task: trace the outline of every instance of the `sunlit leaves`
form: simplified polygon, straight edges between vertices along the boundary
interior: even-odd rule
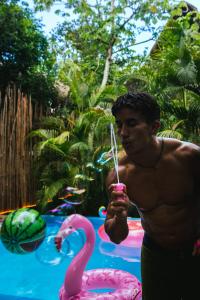
[[[35,19],[30,9],[26,5],[19,6],[19,1],[0,1],[0,80],[0,87],[2,91],[8,84],[13,83],[27,94],[31,94],[33,102],[41,102],[50,104],[54,101],[56,93],[53,84],[55,74],[53,66],[55,59],[54,55],[48,50],[48,42],[42,31],[42,26],[37,19]]]
[[[194,84],[196,83],[197,74],[197,70],[195,64],[192,62],[191,62],[186,65],[178,67],[177,70],[177,77],[179,80],[183,85]]]
[[[61,134],[54,138],[54,142],[59,145],[61,145],[67,141],[69,141],[70,133],[69,131],[63,131]]]
[[[181,133],[175,130],[165,130],[160,132],[156,135],[158,136],[168,138],[175,138],[181,140],[182,140],[183,136]]]
[[[199,40],[200,36],[199,29],[199,20],[200,14],[196,11],[192,11],[183,16],[182,13],[188,10],[185,2],[182,6],[178,6],[176,10],[172,14],[173,18],[168,21],[166,26],[160,36],[152,51],[151,55],[140,71],[146,78],[146,84],[144,85],[152,94],[156,95],[161,104],[162,116],[161,122],[162,126],[162,130],[159,135],[167,137],[174,137],[180,139],[192,140],[196,141],[199,134],[200,126],[199,120],[200,112],[199,108],[200,94],[200,45]]]
[[[111,2],[105,1],[68,1],[63,2],[63,9],[70,14],[70,18],[67,16],[63,23],[54,34],[54,39],[60,42],[55,46],[63,58],[77,59],[80,64],[88,62],[91,68],[97,68],[98,63],[98,69],[96,70],[97,76],[102,72],[108,47],[112,46],[114,54],[112,64],[124,64],[133,61],[134,55],[134,45],[137,34],[146,31],[151,31],[154,36],[156,33],[155,25],[159,19],[167,18],[167,12],[170,8],[169,1],[159,1],[151,0],[138,2],[137,0],[125,1],[119,0],[114,2],[114,6],[111,8]],[[47,7],[57,1],[35,0],[35,3],[42,4]],[[59,51],[59,44],[63,50]]]

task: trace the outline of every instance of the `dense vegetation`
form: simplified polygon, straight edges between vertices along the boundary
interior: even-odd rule
[[[40,23],[34,17],[32,12],[26,7],[20,7],[17,3],[18,1],[11,0],[13,1],[2,0],[0,3],[0,79],[0,88],[2,93],[8,85],[14,84],[24,92],[31,95],[33,100],[42,102],[46,105],[51,105],[55,101],[56,91],[54,88],[55,73],[54,69],[55,57],[49,50],[49,46],[48,41],[44,34]]]
[[[65,187],[70,186],[86,188],[85,201],[81,212],[96,215],[101,205],[106,204],[107,198],[104,185],[104,181],[108,170],[113,164],[111,160],[102,159],[110,149],[109,125],[113,120],[109,109],[115,98],[128,90],[146,90],[156,96],[162,108],[162,127],[159,135],[179,138],[199,143],[200,119],[199,103],[200,99],[200,46],[200,14],[194,11],[188,12],[188,6],[182,1],[176,9],[171,6],[170,1],[126,1],[122,0],[114,1],[99,1],[69,0],[64,2],[57,12],[63,15],[64,20],[53,32],[49,41],[45,39],[36,20],[34,20],[29,10],[18,6],[14,1],[3,1],[2,7],[7,5],[13,9],[18,10],[30,27],[26,25],[29,38],[33,37],[32,49],[27,46],[27,56],[20,69],[20,60],[16,61],[15,68],[10,61],[7,75],[13,74],[12,80],[19,82],[19,71],[21,75],[21,85],[32,93],[36,93],[37,89],[33,85],[27,86],[26,74],[45,76],[48,86],[54,80],[69,91],[60,99],[51,94],[46,102],[47,95],[34,96],[54,108],[51,116],[42,120],[39,129],[33,131],[30,136],[38,141],[35,145],[36,166],[35,171],[40,177],[40,189],[38,195],[40,207],[44,208],[49,198],[57,200]],[[145,51],[140,55],[136,54],[134,46],[138,44],[137,37],[144,32],[149,32],[149,40],[154,40],[156,44],[149,56]],[[36,8],[41,10],[51,7],[55,0],[35,0]],[[22,53],[22,44],[15,44],[16,53]],[[48,42],[57,60],[47,49]],[[12,18],[16,18],[15,14],[11,12]],[[166,26],[160,26],[168,20]],[[33,51],[31,59],[27,57]],[[4,59],[3,66],[8,66]],[[6,28],[3,33],[7,37]],[[16,37],[22,39],[23,35]],[[13,67],[14,73],[10,72]]]

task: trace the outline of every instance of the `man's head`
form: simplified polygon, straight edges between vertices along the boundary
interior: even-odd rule
[[[137,92],[139,93],[128,93],[119,97],[113,105],[112,109],[112,113],[116,118],[116,115],[120,110],[124,108],[128,108],[140,114],[144,119],[147,123],[152,123],[157,120],[160,120],[160,108],[159,106],[153,97],[146,93],[142,92]]]
[[[112,108],[112,112],[116,119],[117,131],[119,137],[125,150],[128,155],[134,155],[137,153],[141,153],[142,149],[146,149],[152,141],[154,135],[156,134],[157,130],[160,126],[160,110],[159,106],[153,98],[149,95],[145,93],[129,93],[119,97],[114,104]]]

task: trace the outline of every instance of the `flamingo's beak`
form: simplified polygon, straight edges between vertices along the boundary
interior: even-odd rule
[[[57,250],[60,251],[62,246],[62,241],[68,236],[75,231],[75,228],[71,226],[68,227],[62,230],[59,230],[54,240]]]

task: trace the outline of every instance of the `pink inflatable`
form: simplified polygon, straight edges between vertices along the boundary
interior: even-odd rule
[[[84,272],[86,265],[93,251],[95,243],[95,233],[92,225],[86,217],[76,214],[67,218],[63,223],[55,239],[57,249],[61,249],[61,241],[71,233],[78,229],[83,229],[86,236],[86,241],[83,247],[72,261],[66,272],[64,283],[60,290],[60,300],[90,300],[94,299],[101,300],[142,300],[141,284],[136,277],[129,273],[121,270],[105,268],[106,269],[98,269],[86,271]],[[89,291],[93,289],[100,289],[103,288],[107,288],[114,289],[114,291],[102,293],[98,293]]]
[[[133,247],[141,248],[144,232],[142,227],[140,219],[136,220],[128,220],[129,233],[127,238],[119,244],[121,245],[119,246]],[[101,239],[107,242],[111,242],[109,237],[106,233],[104,227],[104,225],[103,225],[99,227],[98,233]],[[118,183],[114,185],[113,186],[113,190],[117,191],[118,192],[125,192],[126,194],[126,186],[122,183]],[[106,216],[106,212],[105,207],[101,206],[99,210],[99,216],[101,217]],[[101,213],[104,212],[104,215]]]
[[[139,248],[141,247],[144,233],[143,228],[142,228],[140,219],[136,220],[128,220],[129,233],[126,239],[119,244],[122,246],[131,247],[135,247]],[[108,242],[111,242],[109,237],[106,233],[104,227],[104,225],[101,225],[98,230],[98,233],[101,239]]]

